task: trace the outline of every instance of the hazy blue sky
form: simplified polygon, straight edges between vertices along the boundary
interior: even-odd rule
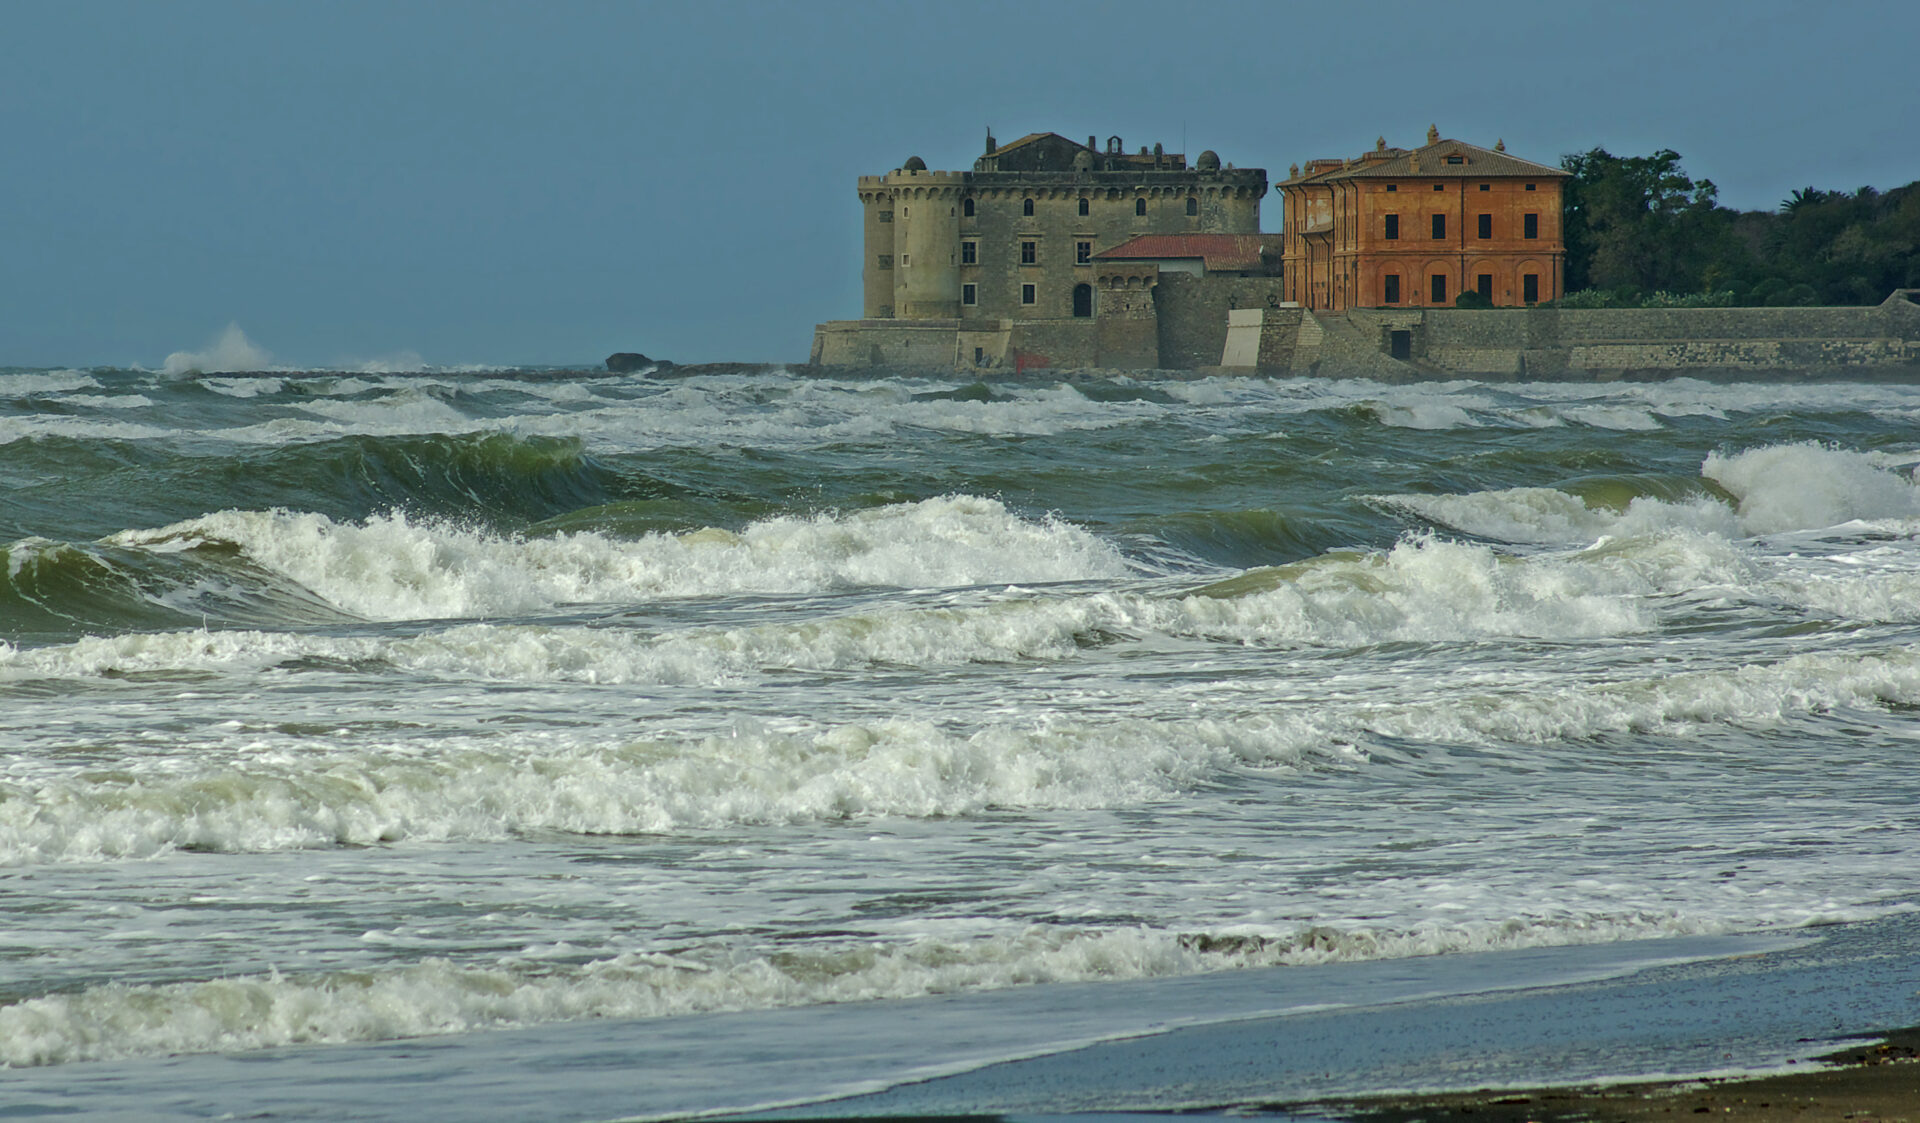
[[[429,363],[591,363],[618,349],[688,360],[803,360],[814,321],[859,315],[858,175],[885,172],[918,153],[934,168],[970,168],[989,125],[1003,142],[1035,130],[1218,151],[1223,160],[1280,173],[1292,162],[1423,140],[1426,128],[1549,163],[1598,145],[1622,155],[1672,147],[1734,207],[1771,208],[1797,186],[1889,188],[1920,178],[1919,2],[1789,2],[1291,4],[1270,0],[898,3],[285,2],[6,0],[0,22],[0,365],[159,365],[169,352],[202,348],[233,322],[280,364],[351,364],[414,353]]]

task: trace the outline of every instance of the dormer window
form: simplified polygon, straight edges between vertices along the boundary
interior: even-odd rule
[[[1464,156],[1456,154],[1452,155],[1448,155],[1444,158],[1444,162],[1449,165],[1462,165],[1466,162]]]

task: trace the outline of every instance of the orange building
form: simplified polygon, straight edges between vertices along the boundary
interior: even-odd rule
[[[1416,149],[1389,148],[1382,137],[1373,151],[1354,159],[1320,159],[1291,169],[1289,178],[1274,187],[1283,196],[1283,265],[1285,298],[1309,309],[1448,307],[1468,288],[1487,295],[1495,306],[1519,306],[1557,299],[1563,292],[1562,183],[1569,173],[1508,155],[1500,142],[1492,150],[1441,137],[1430,127],[1426,145]]]

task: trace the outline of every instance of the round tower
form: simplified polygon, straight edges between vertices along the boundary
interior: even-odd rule
[[[905,319],[957,319],[960,315],[961,286],[959,268],[959,210],[966,183],[966,173],[926,171],[908,166],[886,177],[892,193],[894,213],[894,317]]]
[[[857,190],[863,207],[864,257],[862,267],[863,293],[863,319],[885,319],[894,317],[894,261],[896,253],[894,242],[894,204],[884,176],[860,176]]]

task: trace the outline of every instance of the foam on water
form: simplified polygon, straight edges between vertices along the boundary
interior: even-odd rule
[[[568,967],[521,958],[470,966],[435,957],[401,968],[294,976],[270,974],[155,985],[107,984],[0,1006],[0,1065],[15,1067],[130,1057],[404,1038],[586,1019],[635,1018],[911,997],[1042,983],[1163,977],[1212,971],[1598,942],[1717,931],[1713,924],[1670,914],[1594,915],[1423,925],[1406,930],[1314,926],[1271,933],[1185,934],[1142,928],[1107,930],[1037,927],[961,942],[934,939],[789,950],[776,954],[631,953]]]
[[[1873,455],[1807,442],[1755,449],[1731,455],[1709,454],[1702,468],[1703,475],[1721,485],[1736,498],[1742,527],[1750,535],[1832,526],[1857,519],[1920,517],[1920,491],[1909,478],[1889,470]]]
[[[1466,745],[1556,745],[1627,732],[1680,736],[1717,725],[1766,731],[1806,715],[1920,704],[1920,654],[1901,648],[1868,655],[1805,654],[1774,663],[1570,683],[1529,678],[1387,692],[1326,687],[1314,706],[1275,706],[1268,697],[1251,713],[1090,721],[993,722],[968,731],[908,718],[817,726],[740,721],[727,733],[589,745],[525,731],[510,738],[448,738],[428,748],[410,742],[327,749],[300,735],[243,726],[180,746],[172,757],[97,763],[81,770],[16,760],[0,785],[0,865],[155,856],[176,848],[260,851],[399,840],[495,839],[531,829],[593,834],[663,833],[733,824],[793,823],[881,816],[954,816],[995,808],[1070,809],[1126,807],[1166,799],[1235,769],[1354,767],[1379,738]]]
[[[1022,520],[997,500],[954,496],[846,513],[764,520],[737,533],[716,529],[622,541],[589,532],[523,540],[417,521],[397,513],[347,525],[313,513],[226,511],[151,531],[122,532],[108,542],[151,549],[231,543],[253,562],[292,579],[334,605],[367,619],[395,620],[524,613],[563,604],[622,602],[746,592],[804,592],[863,586],[922,588],[1013,582],[1049,582],[1125,576],[1130,568],[1115,549],[1083,530],[1054,519]]]
[[[17,762],[0,782],[0,866],[147,857],[182,848],[228,851],[267,851],[398,840],[496,839],[530,829],[592,834],[661,833],[726,824],[791,823],[873,816],[951,816],[995,808],[1083,808],[1131,805],[1162,798],[1226,767],[1295,767],[1312,760],[1355,760],[1350,750],[1329,746],[1309,718],[1283,715],[1227,721],[993,724],[968,733],[910,719],[782,729],[743,718],[729,734],[580,745],[524,732],[508,740],[452,737],[429,748],[404,743],[327,751],[298,736],[234,729],[224,741],[182,745],[177,758],[53,772]]]
[[[1524,487],[1457,495],[1395,495],[1378,497],[1378,501],[1463,532],[1509,542],[1563,544],[1590,542],[1605,536],[1642,535],[1674,529],[1733,538],[1830,527],[1862,519],[1902,519],[1920,517],[1920,488],[1893,467],[1905,463],[1894,458],[1803,442],[1706,456],[1700,475],[1734,497],[1734,508],[1707,496],[1683,501],[1644,496],[1634,498],[1623,510],[1590,505],[1580,497],[1552,488]]]

